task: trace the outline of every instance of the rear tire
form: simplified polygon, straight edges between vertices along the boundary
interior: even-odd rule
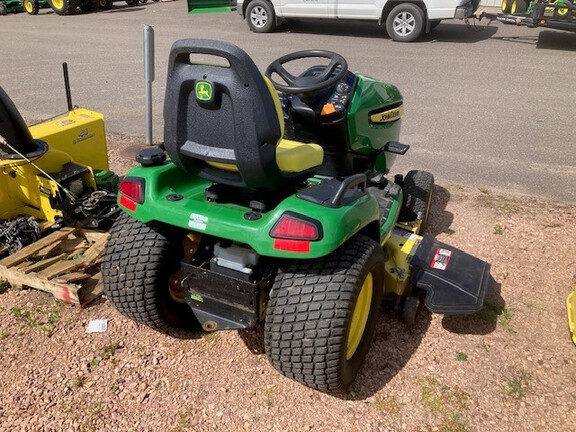
[[[369,349],[374,333],[384,286],[384,253],[379,244],[367,237],[359,236],[353,238],[331,254],[321,259],[292,261],[280,268],[270,295],[265,324],[265,349],[270,362],[280,373],[305,385],[323,391],[345,390],[354,380]]]
[[[402,190],[404,198],[398,221],[403,222],[414,222],[421,219],[422,221],[419,233],[425,232],[428,221],[433,191],[434,182],[434,178],[432,174],[425,171],[414,170],[408,172],[404,179]]]
[[[510,13],[512,4],[512,0],[502,0],[501,7],[502,12],[508,14],[506,13]]]
[[[254,0],[248,4],[246,11],[246,19],[249,27],[253,32],[262,33],[267,33],[272,31],[276,26],[276,19],[274,9],[270,2],[263,0]]]
[[[136,6],[140,3],[139,0],[125,0],[126,4],[131,7]]]
[[[36,15],[39,13],[39,9],[40,9],[38,0],[23,0],[22,4],[26,12],[30,15]]]
[[[144,224],[123,212],[113,225],[105,249],[102,266],[103,278],[106,296],[121,314],[139,323],[155,329],[167,331],[177,329],[199,330],[200,327],[190,307],[184,301],[176,301],[170,291],[169,282],[180,269],[180,262],[184,254],[181,243],[184,237],[176,229],[157,223]]]
[[[56,14],[61,15],[70,15],[74,13],[76,9],[77,5],[75,0],[48,0],[49,4]]]
[[[100,9],[108,10],[112,8],[113,4],[113,0],[99,0],[99,5]]]
[[[421,9],[416,5],[409,3],[401,3],[392,9],[386,20],[386,29],[389,35],[393,40],[401,42],[410,42],[416,40],[422,33],[424,29],[424,15]]]

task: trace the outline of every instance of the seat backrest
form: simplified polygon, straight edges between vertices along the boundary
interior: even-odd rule
[[[219,41],[187,39],[178,41],[173,45],[170,53],[164,111],[164,144],[170,158],[181,169],[218,183],[258,189],[275,189],[282,183],[282,175],[276,162],[276,146],[282,135],[282,128],[272,94],[255,64],[243,50],[231,44]],[[217,64],[200,62],[194,55],[204,55],[215,56]],[[218,164],[236,165],[237,171],[218,168]]]
[[[15,105],[5,91],[0,86],[0,135],[5,141],[24,155],[35,152],[38,148],[37,142],[33,138],[27,126]],[[14,152],[6,146],[1,146],[2,153],[11,154]]]

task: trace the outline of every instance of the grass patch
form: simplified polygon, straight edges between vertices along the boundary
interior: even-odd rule
[[[178,420],[176,425],[171,429],[170,428],[170,432],[181,432],[188,431],[191,426],[190,419],[190,414],[188,413],[180,413],[178,416]]]
[[[60,319],[59,305],[57,303],[52,309],[48,310],[37,309],[35,310],[28,310],[15,306],[10,309],[11,313],[18,319],[22,321],[27,325],[33,328],[40,330],[48,339],[54,334],[56,325]]]
[[[401,405],[398,401],[395,396],[390,396],[376,395],[374,399],[373,405],[375,408],[388,414],[394,416],[399,414],[401,410]]]
[[[75,377],[72,383],[75,388],[79,388],[83,387],[86,381],[86,377],[83,375],[79,375]]]
[[[495,224],[493,228],[493,234],[498,235],[502,235],[504,231],[504,228],[499,224]]]
[[[457,361],[467,361],[468,357],[468,355],[462,352],[457,352],[455,357]]]
[[[528,392],[531,386],[529,380],[529,375],[526,371],[522,370],[515,373],[509,378],[505,381],[504,388],[505,394],[509,397],[518,400],[522,399]]]
[[[265,400],[265,405],[270,408],[271,407],[273,406],[274,400],[275,392],[274,388],[266,388],[264,392]]]
[[[421,390],[421,396],[423,405],[433,414],[439,418],[439,424],[434,427],[427,425],[427,430],[437,430],[455,432],[463,432],[467,430],[467,421],[463,414],[468,408],[469,394],[458,387],[451,388],[443,384],[433,377],[428,376],[418,378],[416,382]]]
[[[113,363],[117,363],[118,361],[115,356],[116,352],[119,348],[120,344],[110,339],[107,345],[100,349],[97,356],[96,355],[90,363],[90,365],[95,367],[100,365],[102,361],[109,360]]]
[[[3,279],[0,278],[0,294],[6,292],[11,289],[11,284],[7,281]]]

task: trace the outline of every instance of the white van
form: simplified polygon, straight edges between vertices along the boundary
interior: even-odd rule
[[[237,0],[237,11],[245,18],[251,30],[255,32],[271,32],[279,22],[290,19],[337,19],[372,20],[385,23],[388,34],[393,40],[407,42],[415,40],[423,33],[427,33],[436,26],[444,19],[464,19],[472,16],[478,7],[480,0],[324,0]]]

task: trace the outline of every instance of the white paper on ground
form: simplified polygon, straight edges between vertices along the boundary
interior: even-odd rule
[[[106,332],[107,328],[107,319],[100,319],[98,320],[93,320],[89,322],[86,328],[86,333],[97,333]]]

